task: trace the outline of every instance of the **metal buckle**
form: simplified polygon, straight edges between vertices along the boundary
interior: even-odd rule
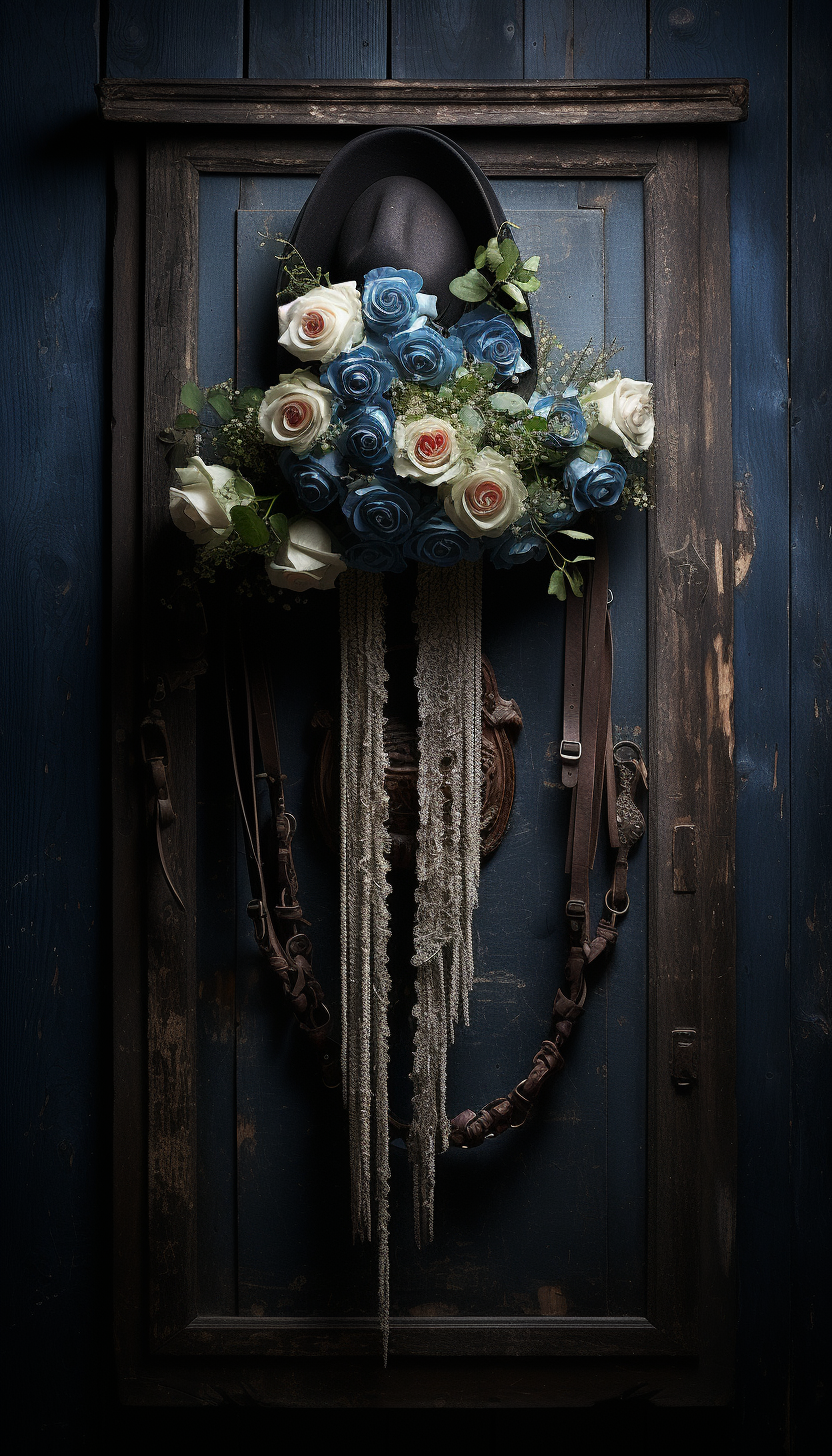
[[[560,747],[560,759],[572,763],[576,763],[580,760],[582,753],[582,747],[581,742],[562,740]]]
[[[584,919],[586,915],[586,903],[579,900],[569,900],[566,905],[566,915],[568,919]]]

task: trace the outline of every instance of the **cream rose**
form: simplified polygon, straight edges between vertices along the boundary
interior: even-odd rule
[[[179,487],[171,487],[169,507],[173,523],[198,546],[214,546],[229,535],[233,527],[224,507],[237,503],[236,493],[229,489],[235,471],[223,466],[206,465],[199,456],[189,458],[187,466],[176,470],[181,483]]]
[[[301,360],[317,360],[327,365],[341,353],[350,349],[365,337],[360,297],[354,281],[313,289],[301,297],[279,307],[279,344]]]
[[[512,460],[490,448],[486,448],[473,457],[469,473],[454,481],[444,502],[445,511],[453,523],[470,538],[500,536],[518,518],[528,493]]]
[[[310,371],[296,370],[291,373],[279,376],[280,383],[267,390],[259,409],[259,426],[270,443],[290,448],[298,456],[306,454],[329,425],[332,413],[331,393]]]
[[[454,428],[446,421],[427,415],[416,421],[395,423],[393,468],[397,474],[415,479],[426,485],[437,486],[454,478],[465,468]]]
[[[274,561],[266,564],[267,575],[274,586],[300,592],[312,589],[325,590],[334,587],[336,578],[346,567],[341,557],[333,551],[331,538],[321,523],[309,517],[303,517],[290,524],[287,539],[281,542]]]
[[[580,402],[582,406],[593,404],[597,406],[598,422],[589,426],[589,436],[600,445],[612,449],[624,447],[632,457],[647,450],[653,441],[654,429],[653,405],[650,395],[653,385],[648,382],[622,378],[618,370],[614,375],[595,384],[589,392],[581,396]]]

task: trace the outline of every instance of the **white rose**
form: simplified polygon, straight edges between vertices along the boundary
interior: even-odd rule
[[[181,485],[170,489],[170,513],[174,524],[198,546],[214,546],[227,537],[232,529],[231,522],[218,495],[223,498],[227,506],[237,503],[236,493],[227,490],[235,472],[227,467],[205,464],[199,456],[190,458],[186,467],[176,469]]]
[[[290,524],[287,539],[281,542],[274,561],[266,564],[267,575],[274,586],[300,592],[312,589],[325,590],[334,587],[336,578],[347,567],[340,556],[332,551],[332,542],[328,532],[319,522],[310,517],[303,517]]]
[[[325,365],[364,339],[361,299],[354,281],[313,289],[301,297],[279,307],[279,344],[301,360],[318,360]]]
[[[528,494],[512,460],[488,447],[473,456],[470,472],[453,483],[444,501],[445,511],[453,523],[469,537],[474,538],[481,536],[493,537],[500,536],[517,519]]]
[[[613,376],[595,384],[589,392],[582,395],[580,401],[581,405],[596,404],[598,412],[598,422],[589,427],[589,436],[605,448],[625,448],[632,457],[647,450],[653,441],[654,429],[653,405],[650,395],[653,385],[648,382],[621,378],[620,371],[616,371]]]
[[[331,391],[321,385],[315,375],[308,371],[296,370],[291,373],[279,376],[279,384],[268,389],[260,406],[258,418],[260,427],[268,442],[292,449],[299,456],[309,452],[318,438],[329,426],[332,412]]]
[[[428,415],[406,424],[400,421],[395,424],[393,468],[398,475],[410,477],[430,486],[437,486],[458,476],[465,466],[454,429],[447,421]]]

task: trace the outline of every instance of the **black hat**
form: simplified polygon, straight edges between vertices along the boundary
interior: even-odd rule
[[[309,268],[329,273],[333,283],[355,279],[360,292],[365,272],[375,267],[409,268],[423,276],[425,292],[437,295],[438,322],[446,328],[462,315],[464,304],[449,292],[449,281],[472,268],[475,249],[496,234],[506,219],[493,188],[478,166],[456,142],[430,129],[391,126],[366,133],[347,143],[325,168],[297,219],[290,240]],[[530,393],[536,376],[534,338],[522,340],[523,356],[532,369],[522,377],[523,393]],[[297,363],[280,350],[282,370],[291,370]]]

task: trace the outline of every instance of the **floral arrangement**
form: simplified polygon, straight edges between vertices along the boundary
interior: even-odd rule
[[[218,565],[232,566],[244,554],[261,556],[271,587],[298,592],[330,588],[344,568],[400,573],[410,561],[441,565],[487,557],[499,570],[550,557],[553,569],[548,590],[563,601],[568,587],[580,596],[592,534],[575,524],[588,512],[648,504],[643,460],[653,440],[652,385],[608,372],[614,348],[566,353],[544,323],[538,329],[538,379],[545,389],[525,400],[515,387],[529,367],[521,353],[529,295],[539,288],[537,256],[522,262],[515,241],[502,231],[475,255],[474,267],[449,287],[471,306],[452,328],[438,327],[436,297],[423,292],[423,279],[412,270],[381,266],[367,273],[362,287],[312,274],[300,258],[287,269],[289,299],[279,306],[279,342],[300,364],[269,389],[235,389],[230,381],[205,391],[190,382],[182,388],[183,412],[161,437],[179,479],[169,498],[172,519],[199,547],[198,575],[213,577]],[[206,405],[220,424],[205,425]]]

